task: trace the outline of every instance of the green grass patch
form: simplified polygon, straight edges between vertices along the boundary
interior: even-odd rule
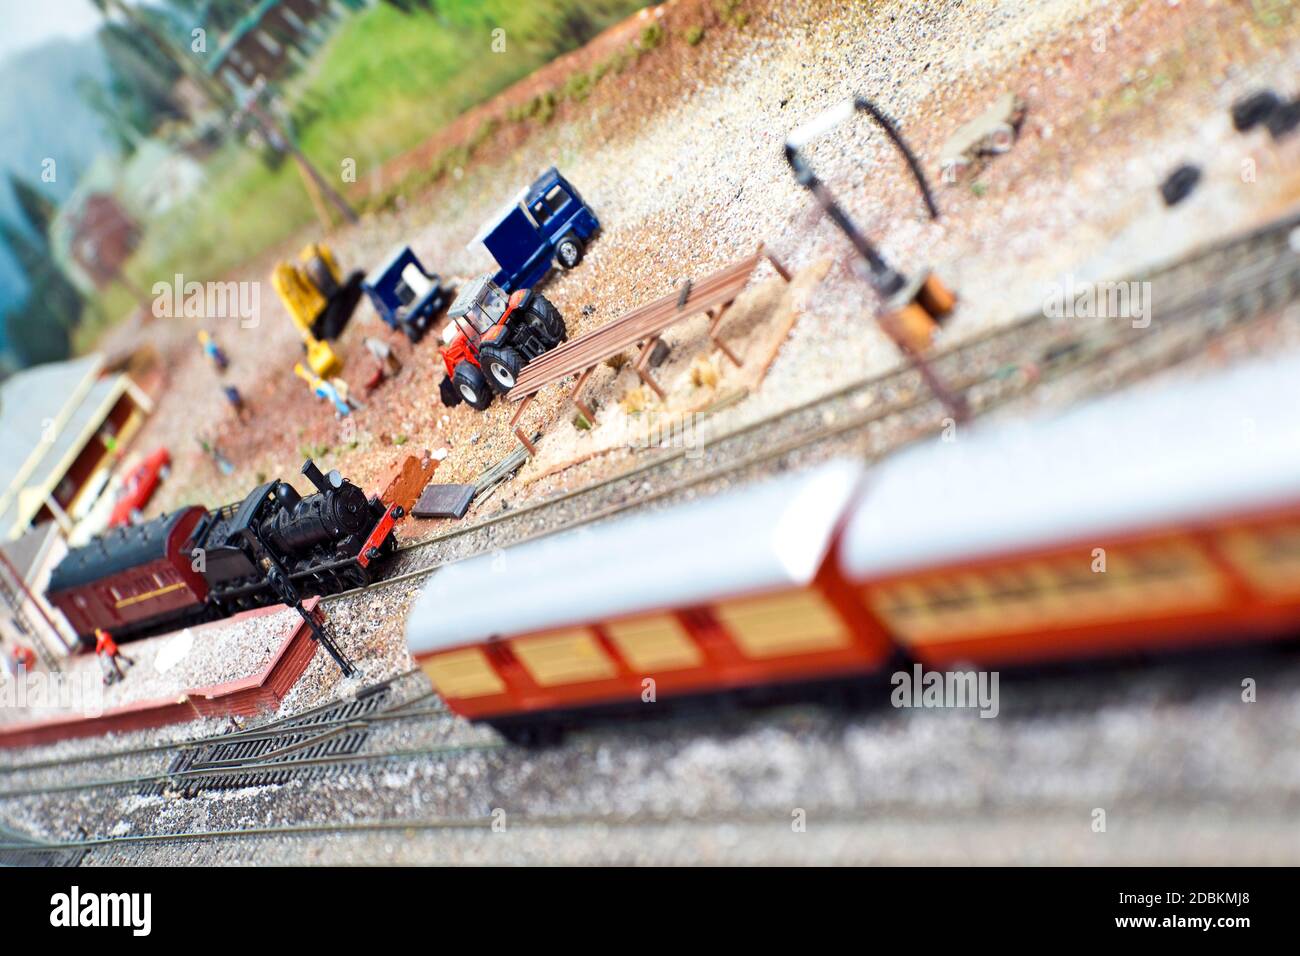
[[[381,3],[348,18],[307,66],[284,90],[300,148],[343,193],[342,163],[351,158],[361,181],[380,164],[416,146],[469,109],[647,4],[643,0],[441,0],[432,9],[407,14]],[[291,159],[271,168],[241,143],[228,143],[206,162],[207,181],[190,202],[147,224],[142,244],[125,269],[129,278],[146,292],[179,272],[198,281],[218,278],[267,248],[290,238],[316,219],[313,206]],[[137,305],[126,290],[115,284],[94,299],[73,344],[87,349],[104,327]],[[491,137],[497,128],[483,123],[466,146],[451,150],[429,169],[366,204],[370,209],[388,206],[406,189],[422,187],[468,159],[471,151]],[[531,118],[546,123],[556,110],[556,93],[538,99]],[[589,77],[568,92],[576,99],[586,97],[594,81]],[[274,295],[267,282],[262,293]]]

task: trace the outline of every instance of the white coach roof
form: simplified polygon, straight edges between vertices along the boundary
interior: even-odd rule
[[[707,602],[725,596],[810,582],[819,568],[862,475],[862,466],[851,462],[837,462],[689,504],[579,529],[459,563],[438,571],[417,601],[406,626],[411,652],[423,653],[498,635],[504,636],[594,622],[615,616]]]
[[[863,577],[1053,543],[1300,499],[1300,355],[1252,362],[1203,378],[1136,387],[1051,418],[973,427],[948,444],[936,439],[887,461],[872,474],[843,538],[841,561],[852,576]]]

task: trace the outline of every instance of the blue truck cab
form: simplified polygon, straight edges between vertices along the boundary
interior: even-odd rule
[[[451,290],[444,285],[438,275],[426,271],[409,246],[397,246],[364,280],[362,287],[383,321],[394,329],[404,332],[412,342],[418,341],[428,329],[434,317],[448,305]]]
[[[552,166],[544,172],[484,226],[470,244],[471,249],[480,241],[494,257],[500,269],[492,279],[507,293],[534,286],[544,278],[556,260],[566,269],[574,268],[581,260],[586,244],[601,226],[576,189]]]

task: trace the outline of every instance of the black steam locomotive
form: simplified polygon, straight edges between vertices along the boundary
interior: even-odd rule
[[[318,491],[303,497],[287,482],[274,480],[259,486],[241,502],[210,511],[193,505],[139,525],[116,528],[69,552],[52,574],[46,597],[62,611],[82,641],[92,641],[96,627],[110,631],[119,640],[133,639],[281,602],[300,608],[304,597],[334,593],[370,583],[376,562],[395,548],[393,525],[403,515],[400,506],[387,507],[333,470],[326,476],[308,459],[301,470]],[[317,635],[348,671],[348,667],[313,619],[309,618]]]

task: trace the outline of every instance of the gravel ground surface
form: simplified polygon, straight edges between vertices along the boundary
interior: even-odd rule
[[[121,652],[134,663],[125,669],[126,679],[103,686],[100,659],[94,654],[82,654],[63,661],[62,677],[70,682],[92,687],[96,693],[80,707],[48,708],[35,713],[25,708],[0,707],[0,723],[77,715],[89,709],[101,711],[141,701],[173,698],[190,691],[250,676],[268,665],[274,653],[302,621],[296,612],[288,609],[234,621],[217,622],[126,644]]]
[[[1300,856],[1294,829],[1283,823],[1300,805],[1300,660],[1288,649],[1056,673],[1001,676],[999,716],[986,720],[973,713],[895,710],[886,705],[888,686],[870,688],[859,711],[799,704],[754,711],[713,704],[706,710],[580,731],[550,750],[485,749],[442,760],[391,759],[379,765],[271,788],[201,794],[193,799],[134,796],[108,805],[101,794],[47,798],[39,816],[58,810],[57,834],[75,835],[72,819],[98,834],[265,827],[292,824],[409,820],[419,831],[94,849],[86,862],[500,862],[1053,861],[1295,862]],[[375,749],[410,749],[436,743],[483,741],[483,732],[454,719],[396,724],[371,738]],[[1241,702],[1241,679],[1256,676],[1262,691],[1256,704]],[[1097,809],[1106,811],[1106,832],[1091,831]],[[791,829],[798,810],[805,811],[806,833]]]

